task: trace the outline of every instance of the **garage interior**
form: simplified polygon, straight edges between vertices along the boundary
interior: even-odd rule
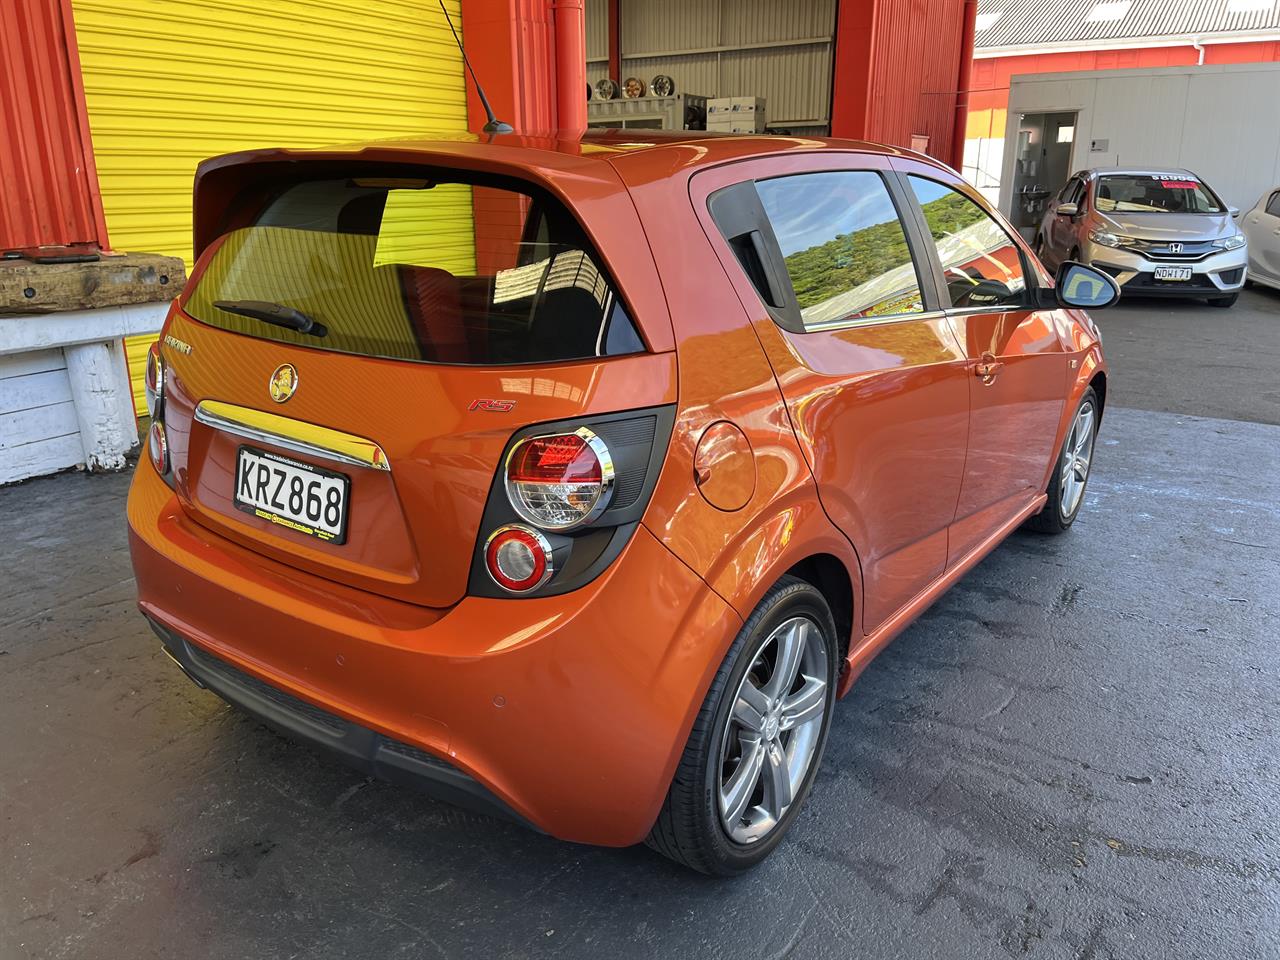
[[[0,753],[0,958],[567,957],[1223,957],[1270,960],[1280,956],[1280,629],[1280,291],[1254,286],[1227,312],[1190,301],[1129,300],[1097,317],[1113,371],[1087,506],[1073,534],[1053,540],[1017,532],[879,656],[840,705],[816,789],[779,854],[732,884],[691,875],[645,850],[577,847],[362,777],[241,715],[179,674],[137,612],[123,513],[131,472],[96,469],[76,405],[75,350],[102,345],[116,449],[136,463],[137,364],[190,260],[189,174],[200,157],[270,141],[302,145],[478,127],[484,117],[434,5],[384,4],[361,30],[348,5],[292,0],[272,19],[234,3],[173,4],[145,14],[98,0],[52,0],[49,36],[79,40],[82,159],[59,189],[88,199],[58,216],[3,206],[4,250],[50,242],[111,266],[114,251],[147,258],[131,278],[85,299],[39,301],[47,287],[1,274],[0,361],[0,463],[19,464],[0,478],[0,726],[11,733]],[[1081,163],[1077,105],[1034,85],[1079,83],[1067,74],[968,82],[986,14],[1035,11],[1033,2],[585,0],[580,69],[593,94],[575,105],[585,127],[714,126],[712,103],[727,100],[723,130],[874,139],[925,152],[959,167],[1012,215],[1017,124],[996,124],[980,94],[1000,87],[1002,108],[1039,118],[1054,144],[1072,117],[1072,152],[1062,179]],[[531,129],[558,119],[551,5],[464,0],[449,4],[498,115]],[[1229,142],[1186,141],[1215,155],[1244,210],[1280,181],[1280,124],[1243,112],[1230,117],[1249,137]],[[261,53],[281,30],[306,66],[283,80]],[[1126,85],[1132,78],[1090,62],[1088,82]],[[0,270],[35,270],[27,256],[0,262]],[[192,31],[184,58],[170,46],[179,30]],[[649,96],[656,77],[671,78],[668,97]],[[0,0],[0,14],[16,22],[19,0]],[[1198,64],[1133,68],[1193,72]],[[634,76],[646,95],[622,96]]]

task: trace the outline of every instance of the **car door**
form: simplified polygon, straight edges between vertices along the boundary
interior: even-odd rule
[[[1052,214],[1053,218],[1050,226],[1048,248],[1049,255],[1046,259],[1046,263],[1055,267],[1067,258],[1067,254],[1077,243],[1077,225],[1081,222],[1084,199],[1084,183],[1079,177],[1073,177],[1063,190]],[[1077,214],[1073,216],[1057,213],[1056,209],[1059,204],[1077,203]]]
[[[1250,271],[1256,279],[1263,279],[1273,282],[1280,282],[1280,190],[1276,190],[1259,202],[1255,209],[1246,214],[1243,229],[1249,242]]]
[[[909,202],[885,157],[826,152],[819,156],[769,158],[709,171],[695,177],[693,197],[711,220],[708,232],[748,311],[772,365],[793,426],[813,474],[824,510],[858,550],[864,586],[863,627],[869,633],[945,572],[948,532],[963,475],[968,421],[968,363],[940,306],[927,263],[912,255],[921,240],[913,216],[900,213]]]
[[[945,172],[910,161],[898,161],[917,206],[921,227],[932,238],[928,248],[940,277],[946,312],[969,362],[970,417],[968,455],[949,542],[949,564],[957,563],[990,535],[1029,506],[1043,489],[1062,416],[1068,382],[1069,360],[1052,313],[1031,309],[1027,262],[1020,245],[965,184]]]

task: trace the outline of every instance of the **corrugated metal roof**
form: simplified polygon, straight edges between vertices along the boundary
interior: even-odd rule
[[[1059,43],[1124,40],[1172,36],[1185,37],[1209,37],[1215,34],[1263,33],[1280,30],[1280,0],[1096,0],[979,0],[980,25],[991,24],[976,34],[975,45],[978,50],[1016,46],[1043,46]]]

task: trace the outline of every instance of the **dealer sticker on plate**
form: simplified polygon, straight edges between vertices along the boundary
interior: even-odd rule
[[[346,475],[317,468],[311,465],[247,446],[238,447],[234,502],[238,508],[273,523],[331,543],[342,544],[345,538],[350,481]]]

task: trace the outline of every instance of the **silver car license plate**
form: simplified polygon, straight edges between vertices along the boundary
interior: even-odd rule
[[[1154,275],[1154,279],[1158,281],[1189,281],[1192,277],[1192,270],[1190,267],[1178,266],[1160,266],[1155,268]]]
[[[347,476],[247,446],[238,447],[234,502],[238,508],[273,523],[330,543],[343,544],[345,539],[350,481]]]

